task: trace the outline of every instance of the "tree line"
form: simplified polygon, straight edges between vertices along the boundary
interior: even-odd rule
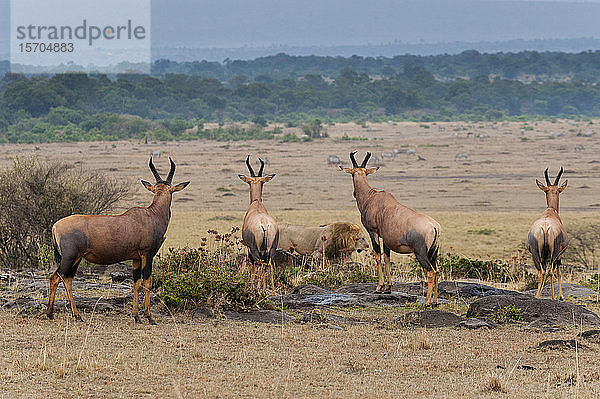
[[[191,74],[167,74],[163,76],[129,75],[108,76],[100,74],[63,74],[52,76],[29,76],[7,73],[0,81],[0,142],[26,142],[100,140],[152,137],[159,139],[184,139],[224,137],[222,133],[195,128],[205,122],[253,121],[259,127],[271,122],[283,122],[291,125],[317,119],[327,122],[369,120],[499,120],[509,118],[540,116],[545,117],[600,116],[600,87],[589,81],[536,81],[527,83],[514,79],[492,78],[482,75],[467,79],[441,79],[422,66],[405,66],[402,70],[388,77],[376,76],[350,69],[344,69],[331,78],[318,74],[306,74],[298,78],[249,80],[243,76],[228,81]],[[243,137],[251,132],[239,131],[232,134]],[[253,137],[263,137],[264,132],[252,132]]]

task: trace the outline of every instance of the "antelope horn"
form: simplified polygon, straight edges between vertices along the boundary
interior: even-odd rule
[[[249,159],[249,154],[246,159],[246,164],[251,176],[252,177],[256,177],[256,176],[250,164]]]
[[[155,167],[152,160],[152,156],[151,155],[149,162],[149,166],[155,178],[157,184],[158,183],[163,180],[162,179]]]
[[[370,157],[371,157],[371,153],[369,152],[367,152],[365,157],[360,167],[363,168],[365,168],[367,165],[367,163]]]
[[[172,179],[175,172],[175,164],[171,158],[172,157],[169,157],[170,165],[170,170],[166,180],[170,185],[172,183]]]
[[[357,151],[354,151],[350,153],[350,157],[354,168],[358,168],[358,165],[355,159],[354,155],[355,155]]]
[[[261,163],[261,166],[258,173],[258,177],[262,177],[262,175],[265,163],[264,163],[263,159],[259,157],[260,158],[258,158]]]
[[[561,165],[561,168],[558,174],[554,183],[555,186],[558,185],[560,179],[563,172],[563,168]]]
[[[548,172],[548,168],[546,168],[545,173],[544,171],[546,184],[548,186],[552,185],[551,184],[551,183],[549,179]]]

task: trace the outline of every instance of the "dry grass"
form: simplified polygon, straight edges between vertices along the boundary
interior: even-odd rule
[[[37,398],[48,396],[67,398],[84,397],[119,398],[137,397],[160,398],[235,397],[257,398],[364,397],[485,397],[491,393],[491,376],[502,368],[506,375],[520,361],[536,369],[515,368],[509,378],[501,377],[500,386],[510,397],[535,398],[546,392],[552,397],[597,397],[600,393],[598,345],[579,351],[579,378],[576,382],[577,368],[574,350],[542,351],[532,349],[540,340],[570,337],[575,331],[546,334],[531,331],[518,326],[506,326],[496,330],[475,330],[438,329],[421,332],[394,326],[392,317],[401,311],[364,310],[358,314],[367,319],[378,318],[386,328],[370,325],[348,326],[345,331],[329,329],[313,324],[292,324],[278,327],[256,323],[212,320],[184,321],[162,317],[158,326],[137,325],[126,315],[97,315],[91,323],[75,324],[63,313],[53,322],[41,317],[24,317],[0,310],[0,379],[3,383],[0,398]],[[347,311],[354,318],[358,313]]]

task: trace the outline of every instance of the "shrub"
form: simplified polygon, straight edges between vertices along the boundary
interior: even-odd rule
[[[97,172],[83,170],[61,162],[46,162],[30,156],[30,158],[16,158],[11,166],[0,171],[0,245],[0,263],[6,267],[15,268],[43,266],[41,260],[49,258],[52,225],[61,218],[75,213],[96,214],[110,210],[119,201],[129,194],[125,186]]]
[[[523,321],[523,313],[521,308],[518,308],[514,305],[509,305],[497,310],[490,318],[498,323],[504,323],[512,321]]]
[[[595,268],[598,264],[598,254],[600,238],[600,224],[596,223],[570,228],[568,232],[569,238],[569,245],[564,255],[564,259],[570,262],[578,264],[587,268]]]
[[[438,268],[442,275],[442,278],[448,279],[459,278],[474,278],[486,281],[503,282],[525,281],[534,280],[534,276],[525,269],[525,264],[520,262],[512,264],[499,260],[483,260],[466,258],[452,253],[448,253],[439,257]],[[414,258],[411,262],[411,273],[414,275],[419,275],[424,271],[419,263]]]
[[[258,307],[260,303],[264,301],[265,295],[256,291],[249,283],[249,272],[241,255],[241,249],[239,237],[233,235],[239,228],[233,228],[231,233],[220,235],[215,230],[208,231],[214,234],[218,244],[217,248],[206,249],[206,245],[197,249],[188,248],[170,249],[166,255],[157,257],[153,274],[153,287],[158,290],[158,294],[168,308],[175,310],[184,310],[205,306],[217,311],[226,310],[244,310]]]

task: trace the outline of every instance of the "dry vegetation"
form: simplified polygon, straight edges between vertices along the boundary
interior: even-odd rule
[[[160,315],[159,326],[134,325],[127,313],[88,316],[85,324],[75,324],[63,313],[52,323],[39,316],[23,316],[0,310],[0,398],[79,397],[147,397],[152,398],[235,397],[460,397],[600,397],[598,344],[577,350],[547,351],[532,349],[543,339],[573,337],[575,330],[543,334],[514,324],[494,330],[414,329],[396,326],[393,321],[403,310],[353,309],[335,312],[363,320],[375,320],[379,323],[350,325],[343,331],[312,324],[272,325]],[[543,194],[535,187],[534,178],[542,178],[545,166],[553,173],[562,165],[570,185],[561,198],[561,214],[567,227],[600,223],[598,188],[600,181],[600,121],[592,123],[542,122],[520,135],[524,124],[515,122],[494,129],[486,124],[447,123],[422,125],[410,123],[329,126],[329,138],[305,143],[251,142],[134,143],[130,142],[0,146],[0,166],[8,165],[14,155],[35,154],[42,158],[67,160],[105,173],[115,179],[131,182],[135,195],[122,205],[147,205],[151,199],[138,180],[151,177],[147,164],[150,151],[161,150],[177,161],[176,181],[191,180],[188,189],[175,195],[172,219],[163,249],[174,246],[198,246],[209,228],[224,231],[241,224],[248,200],[247,186],[236,177],[245,171],[245,155],[268,157],[270,163],[265,172],[278,174],[264,192],[265,205],[278,221],[311,225],[340,220],[359,222],[350,178],[325,162],[329,154],[336,154],[345,161],[351,149],[374,152],[413,149],[426,160],[402,153],[393,161],[387,161],[370,180],[373,186],[391,191],[403,203],[434,216],[443,226],[443,250],[471,257],[508,259],[522,249],[527,229],[545,207]],[[442,305],[442,309],[465,312],[464,304]],[[167,169],[166,156],[154,161],[160,171]],[[340,140],[343,135],[369,138],[361,141]],[[396,255],[392,259],[402,267],[409,258]],[[469,160],[453,160],[458,152],[468,152]],[[582,275],[570,275],[567,281],[578,282]],[[575,151],[576,145],[584,145],[585,151]],[[406,277],[399,268],[395,277]],[[595,132],[590,138],[577,134]]]
[[[598,346],[584,349],[555,351],[533,349],[541,340],[570,336],[575,332],[541,333],[513,326],[491,331],[444,329],[426,330],[401,328],[394,325],[392,312],[371,310],[360,317],[377,317],[381,322],[380,326],[366,325],[349,326],[344,332],[310,324],[292,324],[281,327],[257,323],[226,321],[186,321],[164,318],[160,326],[137,325],[122,315],[97,315],[84,324],[74,324],[68,317],[59,317],[53,324],[41,317],[25,318],[4,312],[0,313],[0,324],[2,328],[0,377],[5,398],[38,398],[50,395],[63,398],[92,397],[119,398],[278,397],[289,398],[340,397],[428,397],[463,398],[484,397],[506,391],[505,397],[537,398],[541,396],[593,398],[600,396],[600,361],[597,355]]]

